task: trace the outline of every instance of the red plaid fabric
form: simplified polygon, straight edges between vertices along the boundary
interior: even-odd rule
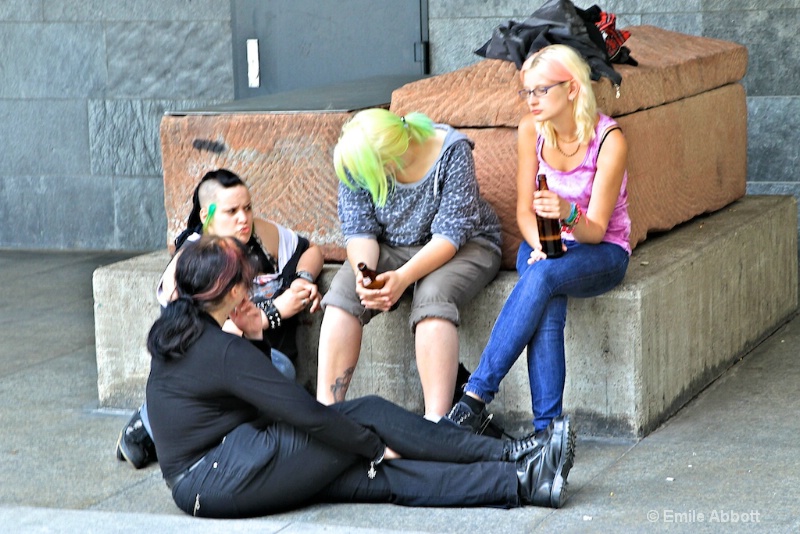
[[[616,14],[601,11],[600,16],[600,20],[595,24],[602,34],[605,41],[607,51],[609,58],[613,59],[630,36],[630,32],[626,30],[621,30],[616,28]]]

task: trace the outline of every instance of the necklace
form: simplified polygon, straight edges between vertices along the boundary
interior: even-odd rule
[[[581,146],[580,142],[574,151],[570,154],[565,153],[560,147],[558,141],[558,136],[556,139],[556,147],[559,152],[564,156],[567,158],[569,158],[573,156],[577,153]]]

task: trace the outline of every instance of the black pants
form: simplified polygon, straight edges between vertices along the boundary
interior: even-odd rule
[[[503,447],[501,440],[472,434],[447,423],[435,424],[384,399],[372,396],[344,402],[332,406],[378,434],[388,446],[400,454],[404,459],[385,461],[376,467],[376,477],[368,478],[369,460],[334,448],[288,425],[273,424],[261,429],[257,424],[245,424],[234,430],[215,448],[173,490],[173,497],[179,508],[192,515],[207,517],[245,517],[271,514],[315,502],[387,502],[411,506],[465,506],[478,505],[508,507],[519,506],[515,463],[500,462]]]

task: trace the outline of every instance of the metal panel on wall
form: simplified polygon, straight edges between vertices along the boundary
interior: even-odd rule
[[[303,88],[308,88],[377,76],[403,74],[422,76],[428,72],[427,50],[428,28],[426,0],[231,0],[235,97],[239,99]]]

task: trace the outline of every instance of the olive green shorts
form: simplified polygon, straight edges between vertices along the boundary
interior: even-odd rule
[[[425,318],[439,318],[447,320],[458,326],[460,322],[459,307],[467,303],[496,276],[500,268],[501,258],[500,253],[479,242],[470,241],[460,248],[454,257],[441,267],[416,282],[407,292],[412,294],[411,312],[409,318],[409,325],[413,334],[417,324]],[[349,262],[345,262],[332,281],[329,289],[322,300],[323,309],[329,305],[340,308],[358,318],[363,326],[381,311],[368,309],[362,306],[355,289],[356,276]],[[397,247],[381,244],[377,272],[383,272],[398,269],[420,250],[423,246]]]

